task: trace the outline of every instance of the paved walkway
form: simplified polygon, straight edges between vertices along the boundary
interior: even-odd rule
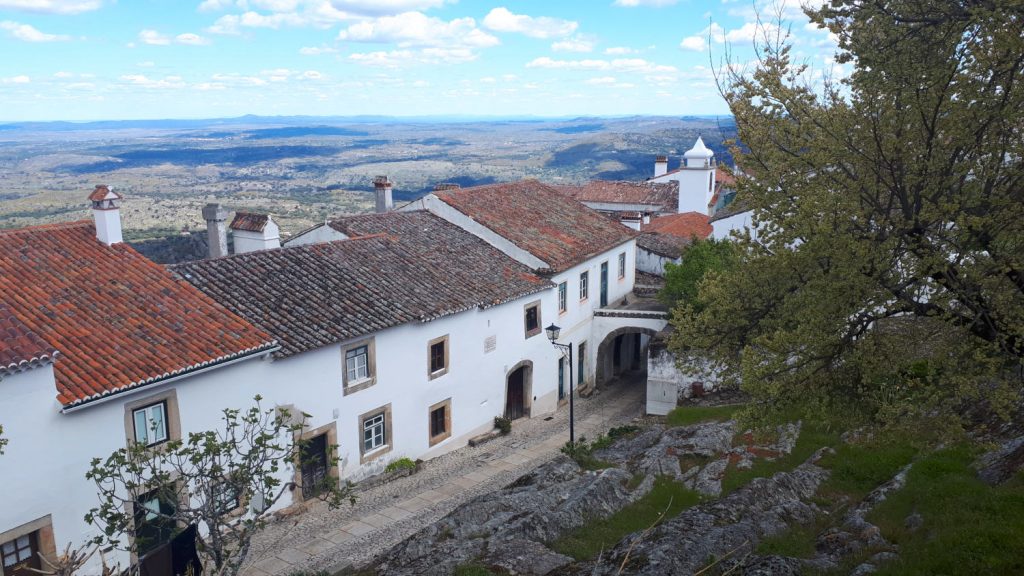
[[[479,495],[501,488],[528,471],[554,458],[568,438],[568,406],[563,406],[556,413],[514,423],[512,433],[477,447],[466,447],[426,462],[419,473],[358,493],[357,505],[332,510],[319,501],[301,513],[276,521],[256,538],[243,576],[261,576],[287,574],[302,570],[326,570],[332,573],[349,566],[363,565],[428,524],[439,519],[461,504]],[[598,391],[588,398],[576,400],[576,437],[593,438],[616,426],[643,415],[645,388],[642,382],[621,381]]]

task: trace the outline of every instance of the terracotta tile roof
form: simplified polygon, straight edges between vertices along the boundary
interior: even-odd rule
[[[681,238],[688,239],[695,237],[703,239],[711,235],[713,230],[707,215],[696,212],[687,212],[685,213],[668,215],[650,219],[650,223],[643,225],[642,231],[646,232],[650,231],[673,235]]]
[[[278,356],[288,356],[373,333],[402,323],[423,322],[477,307],[487,307],[554,287],[550,283],[473,235],[424,210],[357,216],[334,221],[331,226],[350,235],[353,239],[249,253],[173,266],[173,270],[210,296],[274,335],[283,344]]]
[[[662,256],[675,259],[681,257],[684,248],[692,242],[691,239],[655,232],[643,232],[637,238],[637,247]]]
[[[12,373],[37,364],[53,360],[58,351],[46,342],[17,318],[5,303],[0,302],[0,375],[7,373]]]
[[[268,214],[260,214],[240,211],[236,213],[229,227],[233,230],[238,230],[256,232],[263,232],[269,218]]]
[[[115,199],[122,199],[121,195],[115,192],[110,190],[108,186],[104,185],[97,185],[92,193],[88,197],[88,201],[97,202],[112,197]]]
[[[678,181],[662,183],[595,180],[581,186],[560,185],[553,188],[581,202],[636,204],[642,204],[659,206],[664,211],[675,211],[678,204]]]
[[[567,201],[564,194],[535,180],[525,180],[516,182],[487,185],[435,193],[438,198],[548,264],[551,271],[559,272],[630,240],[638,233],[577,202]]]
[[[125,243],[107,246],[97,241],[91,220],[70,223],[47,225],[0,232],[0,301],[5,303],[19,322],[62,353],[55,365],[57,400],[66,407],[228,360],[275,347],[269,336],[219,305],[188,284],[175,279],[166,269],[144,258]]]

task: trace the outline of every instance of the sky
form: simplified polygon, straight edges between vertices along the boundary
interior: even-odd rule
[[[727,45],[736,64],[751,62],[758,15],[781,9],[799,57],[816,66],[829,67],[836,43],[829,33],[809,23],[794,0],[0,0],[0,121],[235,117],[240,115],[539,116],[711,115],[729,113],[715,86],[712,69],[722,64]]]

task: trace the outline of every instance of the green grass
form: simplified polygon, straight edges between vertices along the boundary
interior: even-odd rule
[[[836,453],[822,458],[820,465],[831,470],[831,476],[818,491],[824,496],[837,495],[844,495],[853,500],[860,500],[877,487],[893,478],[900,469],[910,462],[918,451],[910,445],[895,438],[885,438],[862,444],[839,444],[834,446]]]
[[[463,564],[456,567],[453,573],[454,576],[493,576],[495,572],[493,572],[485,566],[477,563],[472,563],[468,564]]]
[[[994,575],[1024,574],[1024,484],[1017,479],[1002,486],[990,487],[978,480],[971,464],[977,452],[963,445],[933,453],[916,462],[908,474],[907,485],[882,503],[868,516],[868,520],[877,524],[887,538],[900,546],[900,559],[880,567],[879,575],[977,574]],[[923,526],[913,533],[904,524],[905,518],[915,511],[923,517]]]
[[[654,523],[664,511],[663,521],[675,517],[684,510],[698,503],[701,499],[699,494],[666,477],[658,477],[648,494],[605,519],[597,519],[552,543],[551,547],[556,551],[579,560],[586,560],[596,557],[599,552],[610,549],[628,534],[646,529]]]
[[[757,459],[751,468],[743,470],[738,469],[730,464],[722,481],[723,496],[745,485],[755,478],[771,476],[778,472],[791,470],[808,459],[815,451],[824,446],[835,446],[839,441],[840,432],[822,424],[805,421],[802,426],[799,436],[792,451],[773,460]]]
[[[686,426],[707,421],[723,421],[728,420],[732,417],[734,413],[743,407],[742,405],[725,405],[723,406],[705,407],[701,406],[685,407],[678,407],[672,410],[666,417],[666,423],[670,426]]]
[[[786,531],[775,536],[762,539],[756,549],[756,553],[764,555],[778,555],[799,558],[812,558],[815,554],[815,546],[817,535],[824,527],[821,521],[807,525],[797,525]]]

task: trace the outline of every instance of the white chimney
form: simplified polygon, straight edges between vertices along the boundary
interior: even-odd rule
[[[656,156],[654,172],[654,177],[662,176],[666,174],[668,170],[668,157],[664,155]]]
[[[123,242],[121,221],[119,208],[122,197],[105,185],[98,185],[88,198],[90,202],[95,223],[96,233],[98,240],[108,246]]]
[[[230,226],[233,235],[234,253],[239,254],[260,250],[267,250],[280,248],[280,242],[279,227],[268,214],[260,214],[244,212],[237,212]]]
[[[209,203],[202,210],[202,214],[207,224],[209,253],[209,257],[214,258],[225,256],[228,254],[226,228],[225,223],[229,212],[219,204],[215,203]]]
[[[386,175],[375,177],[373,181],[375,189],[376,205],[375,209],[377,213],[383,213],[393,210],[392,188],[392,184]]]

